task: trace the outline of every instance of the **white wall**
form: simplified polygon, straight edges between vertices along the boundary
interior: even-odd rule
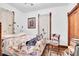
[[[68,43],[68,20],[67,13],[71,11],[72,9],[76,4],[70,4],[66,6],[62,6],[53,8],[53,11],[52,15],[53,13],[52,18],[52,33],[57,33],[61,35],[61,39],[60,44],[62,45],[66,45],[67,47]]]
[[[73,3],[68,5],[68,10],[66,11],[70,12],[77,4],[78,3]]]
[[[68,25],[67,18],[67,6],[62,6],[60,7],[55,7],[52,14],[53,14],[52,17],[52,33],[55,33],[60,34],[60,39],[61,37],[60,42],[60,44],[63,45],[67,45],[68,43],[68,34],[67,36],[68,32],[68,28],[67,23]]]
[[[14,11],[15,13],[15,19],[14,19],[17,24],[13,27],[15,27],[15,31],[14,29],[15,33],[20,33],[21,27],[23,24],[25,18],[23,17],[25,17],[24,14],[25,13],[23,13],[17,9],[9,5],[4,3],[0,3],[0,8],[3,8],[7,10]],[[17,26],[17,25],[19,25],[18,29]]]
[[[31,17],[33,16],[31,15],[33,15],[38,18],[37,15],[40,14],[50,14],[48,13],[52,12],[52,34],[55,33],[62,35],[61,36],[61,45],[67,45],[67,16],[66,12],[67,6],[61,6],[63,7],[59,6],[61,7],[48,8],[48,9],[39,10],[35,12],[30,13],[32,12],[25,14],[29,16],[26,18]],[[33,31],[30,33],[35,34],[32,32],[36,32],[34,31],[38,32],[35,30],[31,30]],[[30,32],[30,30],[27,31]],[[37,28],[36,27],[36,29],[37,29]]]
[[[67,47],[68,43],[68,21],[67,12],[68,12],[76,5],[74,4],[68,4],[70,5],[61,6],[50,8],[36,11],[28,13],[26,13],[26,17],[27,15],[26,19],[29,17],[33,17],[34,16],[38,19],[38,14],[49,14],[51,11],[52,15],[52,34],[55,33],[60,34],[61,35],[61,39],[60,44],[62,45],[66,45]],[[32,30],[33,29],[29,30],[27,27],[26,29],[28,33],[32,33],[30,34],[33,35],[31,34],[36,35],[38,31],[38,26],[36,29]],[[37,26],[38,24],[38,20],[37,21]],[[27,26],[27,25],[26,24],[26,26]]]

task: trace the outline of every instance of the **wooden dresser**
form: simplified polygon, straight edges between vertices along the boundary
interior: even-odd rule
[[[70,45],[70,43],[72,39],[72,38],[79,39],[79,2],[68,14],[68,45]]]
[[[1,41],[2,43],[1,36],[1,22],[0,24],[0,57],[2,54],[2,48]]]

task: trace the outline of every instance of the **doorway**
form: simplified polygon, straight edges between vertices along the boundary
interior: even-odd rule
[[[52,40],[51,39],[51,12],[48,14],[38,14],[38,34],[44,33],[42,34],[44,34],[44,38]]]

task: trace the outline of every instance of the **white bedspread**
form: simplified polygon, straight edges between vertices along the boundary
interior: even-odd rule
[[[38,40],[35,46],[26,46],[26,41],[27,41],[33,38],[35,36],[31,36],[21,33],[23,34],[17,35],[9,35],[11,36],[8,35],[3,37],[4,41],[3,40],[4,45],[3,49],[3,53],[14,56],[18,55],[19,56],[28,56],[32,55],[39,56],[41,55],[46,45],[45,39],[41,39],[39,42]],[[23,46],[21,48],[18,46]]]

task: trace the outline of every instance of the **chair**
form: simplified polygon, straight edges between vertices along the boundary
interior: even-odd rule
[[[53,34],[51,37],[51,38],[53,45],[51,52],[54,52],[58,54],[56,55],[59,55],[60,47],[60,35],[58,34]]]

